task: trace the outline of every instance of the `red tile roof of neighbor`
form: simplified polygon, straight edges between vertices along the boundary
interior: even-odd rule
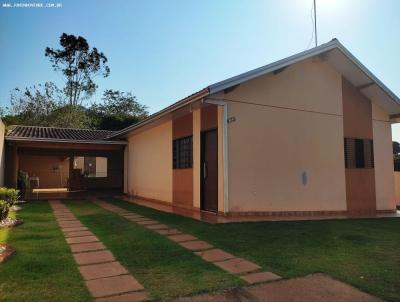
[[[30,140],[73,141],[107,141],[108,137],[115,133],[115,131],[103,130],[82,129],[64,128],[47,127],[33,126],[25,126],[17,125],[10,127],[8,132],[6,135],[6,139],[11,140]]]

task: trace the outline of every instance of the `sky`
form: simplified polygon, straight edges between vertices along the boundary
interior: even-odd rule
[[[99,77],[95,79],[99,87],[91,102],[98,102],[104,89],[115,89],[133,93],[141,103],[147,105],[151,114],[188,95],[213,83],[286,57],[313,47],[312,37],[311,0],[132,0],[128,1],[76,0],[20,1],[2,0],[0,10],[0,106],[8,106],[10,91],[16,87],[22,88],[49,81],[62,85],[62,77],[52,70],[50,62],[44,55],[45,46],[58,48],[59,37],[63,32],[85,37],[91,46],[96,47],[109,58],[110,76],[104,79]],[[338,38],[356,57],[396,94],[400,97],[400,0],[317,0],[318,44]],[[61,4],[61,8],[4,8],[4,3],[30,3],[28,2]],[[393,126],[393,139],[400,141],[400,125]]]

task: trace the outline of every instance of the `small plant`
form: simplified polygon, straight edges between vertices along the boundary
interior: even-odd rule
[[[2,187],[0,187],[0,221],[1,221],[7,218],[10,209],[18,199],[19,197],[19,191],[14,189]]]

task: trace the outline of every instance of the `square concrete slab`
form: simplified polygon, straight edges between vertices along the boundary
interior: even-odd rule
[[[64,236],[67,238],[75,237],[88,236],[92,236],[90,235],[94,236],[94,234],[90,231],[76,231],[74,232],[64,232]]]
[[[85,243],[71,244],[70,247],[72,252],[75,253],[85,252],[92,251],[100,250],[104,250],[107,248],[100,242],[93,242],[89,243]]]
[[[63,227],[60,229],[64,232],[67,232],[82,231],[88,230],[87,227],[81,226],[83,227]]]
[[[202,251],[200,252],[196,252],[195,254],[201,257],[203,260],[211,262],[221,261],[231,259],[236,257],[220,249],[212,249],[210,250]]]
[[[180,234],[168,236],[169,239],[176,242],[181,242],[197,240],[199,239],[191,235],[182,233],[183,234]]]
[[[67,243],[71,244],[78,243],[82,243],[97,242],[99,241],[97,237],[93,235],[89,236],[77,237],[67,238],[66,239]]]
[[[137,302],[149,300],[149,297],[147,293],[143,291],[138,291],[140,292],[136,292],[115,296],[102,298],[96,299],[96,302]]]
[[[65,216],[57,217],[56,215],[55,219],[56,217],[57,222],[63,222],[73,220],[77,220],[76,217],[72,216]]]
[[[154,220],[143,220],[141,221],[137,221],[138,224],[143,225],[159,224],[159,222]]]
[[[126,218],[129,220],[134,222],[147,221],[150,219],[143,217],[139,217],[137,218]]]
[[[264,282],[273,281],[281,279],[281,277],[271,272],[260,272],[258,273],[252,273],[239,277],[242,279],[251,284],[259,283]]]
[[[93,264],[98,263],[102,263],[115,261],[115,259],[111,252],[107,250],[102,250],[104,251],[97,251],[81,253],[77,253],[73,254],[75,260],[78,265]]]
[[[246,260],[239,258],[234,258],[232,259],[220,262],[215,262],[213,263],[222,269],[232,274],[238,274],[250,272],[255,271],[261,268],[261,267],[256,264]]]
[[[194,251],[203,250],[209,249],[213,247],[212,245],[204,241],[196,240],[194,241],[190,241],[178,243],[182,246],[186,248]]]
[[[62,215],[54,215],[57,220],[72,218],[75,219],[77,218],[73,215],[71,214],[64,214]]]
[[[84,226],[81,222],[77,221],[79,222],[59,222],[60,227],[64,228],[65,227],[82,227]]]
[[[58,211],[54,211],[54,215],[73,215],[73,213],[68,210],[56,210]]]
[[[97,298],[107,296],[125,293],[135,291],[142,290],[143,286],[134,278],[130,275],[121,275],[123,276],[118,276],[98,279],[94,280],[86,281],[86,284],[93,297]]]
[[[130,213],[123,214],[120,216],[127,217],[143,217],[139,215],[134,213],[128,212]]]
[[[108,262],[110,263],[96,264],[84,266],[80,266],[79,269],[81,273],[85,280],[99,279],[100,278],[116,276],[126,274],[128,274],[128,271],[118,262]]]
[[[171,235],[182,234],[182,232],[176,229],[163,229],[159,230],[154,230],[161,235]]]
[[[149,225],[145,226],[149,229],[156,230],[164,229],[168,229],[170,227],[164,224],[155,224],[153,225]]]

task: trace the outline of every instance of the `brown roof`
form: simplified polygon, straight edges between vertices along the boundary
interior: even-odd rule
[[[15,126],[11,126],[7,134],[6,135],[6,139],[27,140],[50,140],[55,141],[59,140],[66,141],[66,140],[73,141],[100,141],[104,140],[106,141],[108,137],[115,133],[115,131],[101,130],[82,129],[62,128],[50,127],[28,126],[24,126],[19,125]]]

